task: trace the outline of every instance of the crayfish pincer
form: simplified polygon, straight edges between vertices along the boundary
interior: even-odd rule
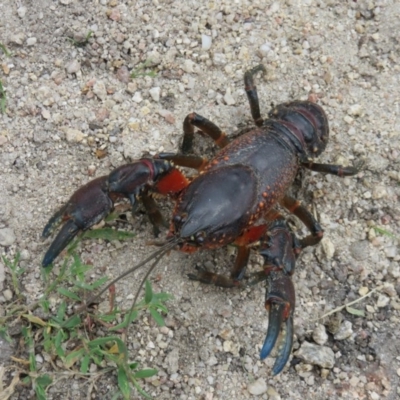
[[[155,259],[146,277],[164,255],[172,248],[188,253],[208,249],[213,249],[232,244],[237,247],[237,257],[229,277],[202,269],[188,277],[207,283],[225,287],[242,286],[251,248],[260,243],[259,250],[265,261],[264,267],[254,281],[266,281],[266,306],[270,314],[267,335],[260,357],[266,358],[276,343],[280,329],[286,331],[273,372],[280,373],[290,356],[293,338],[293,317],[295,298],[292,277],[296,257],[304,247],[317,244],[323,236],[323,230],[308,209],[286,193],[293,182],[299,168],[341,176],[356,175],[358,168],[315,163],[311,160],[320,154],[328,144],[329,130],[326,114],[319,105],[309,101],[293,101],[275,106],[264,120],[261,116],[254,76],[257,72],[265,72],[265,67],[261,65],[245,73],[244,82],[252,116],[255,125],[244,129],[241,135],[231,140],[216,124],[193,112],[186,117],[183,124],[183,140],[180,153],[161,153],[152,158],[143,158],[112,171],[110,175],[97,178],[78,189],[66,204],[50,219],[42,234],[47,238],[59,223],[65,222],[43,259],[43,267],[49,266],[78,232],[91,228],[113,210],[115,202],[127,198],[135,209],[140,202],[147,211],[155,234],[159,234],[164,222],[153,195],[165,195],[175,202],[164,246],[135,268]],[[195,128],[213,139],[220,149],[210,161],[192,153]],[[300,240],[295,239],[276,208],[278,204],[301,220],[310,233]],[[198,169],[199,174],[188,180],[176,166]]]

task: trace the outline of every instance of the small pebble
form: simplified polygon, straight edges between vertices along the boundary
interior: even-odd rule
[[[207,51],[208,50],[210,49],[212,44],[212,40],[211,36],[210,36],[203,34],[202,35],[202,49]]]
[[[316,345],[306,341],[304,341],[300,348],[295,354],[299,358],[310,364],[317,365],[323,368],[333,368],[335,361],[335,355],[330,347]]]
[[[369,242],[365,240],[361,241],[360,241],[352,243],[350,247],[350,251],[351,255],[354,259],[358,261],[362,261],[368,258],[369,254]]]
[[[2,228],[4,229],[0,229],[0,245],[5,247],[10,246],[15,242],[16,238],[13,229],[9,228]]]
[[[313,332],[313,339],[317,344],[322,346],[323,345],[327,342],[328,338],[328,336],[326,332],[325,326],[321,324],[318,324],[315,328]]]
[[[132,98],[133,101],[137,103],[139,103],[143,101],[143,99],[140,92],[135,92]]]
[[[257,396],[263,394],[267,392],[267,386],[266,382],[264,378],[260,378],[255,381],[249,384],[248,383],[247,390],[248,390],[250,394]]]
[[[382,308],[387,306],[389,304],[390,300],[391,299],[387,296],[380,294],[382,295],[379,295],[378,299],[376,304],[378,308]]]
[[[338,331],[335,333],[334,338],[337,340],[344,340],[352,336],[353,334],[352,324],[350,321],[344,320],[340,326]]]
[[[21,19],[25,17],[27,10],[28,9],[24,6],[22,6],[17,9],[17,13],[18,15]]]
[[[29,38],[28,38],[26,42],[27,44],[27,46],[34,46],[37,42],[37,38],[35,37],[31,37]]]
[[[65,68],[68,74],[76,73],[80,70],[81,66],[79,62],[77,60],[73,60],[67,64]]]
[[[160,87],[154,87],[149,90],[150,95],[155,102],[159,102],[160,98],[160,95],[161,91]]]
[[[11,290],[10,289],[6,289],[3,291],[3,295],[6,301],[8,301],[12,300],[13,296],[13,294]]]
[[[107,91],[104,82],[98,80],[94,83],[93,88],[93,93],[101,100],[106,100],[107,96]]]
[[[80,142],[82,141],[84,136],[82,132],[76,129],[71,128],[67,128],[65,131],[66,139],[69,142]]]
[[[325,254],[328,260],[333,258],[335,252],[335,248],[333,243],[328,237],[324,237],[321,241],[321,244]]]
[[[224,96],[224,100],[227,105],[233,105],[235,104],[235,100],[231,93],[231,92],[230,88],[228,88],[225,95]]]

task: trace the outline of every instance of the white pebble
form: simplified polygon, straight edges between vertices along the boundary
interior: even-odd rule
[[[264,394],[267,390],[267,385],[264,379],[262,378],[260,378],[255,381],[249,384],[247,388],[250,394],[255,395],[259,395]]]
[[[160,87],[154,87],[150,89],[149,92],[152,98],[155,102],[159,102],[160,98],[160,95],[161,91]]]
[[[191,60],[185,60],[184,62],[183,69],[185,72],[190,73],[194,73],[194,67],[195,63]]]
[[[69,142],[81,142],[83,139],[83,133],[80,131],[76,129],[71,128],[67,128],[65,131],[66,139]]]
[[[35,37],[32,37],[28,38],[26,42],[28,46],[34,46],[37,42],[37,38]]]
[[[390,299],[388,296],[383,295],[379,295],[377,302],[377,307],[380,308],[386,307],[389,303]]]
[[[77,60],[73,60],[67,64],[66,67],[65,67],[68,74],[77,73],[80,69],[80,64]]]
[[[96,81],[93,86],[93,92],[99,99],[104,101],[107,97],[107,93],[106,88],[104,82],[100,81]]]
[[[227,105],[233,105],[235,104],[235,100],[231,93],[231,92],[230,88],[228,88],[224,97],[224,100]]]
[[[353,333],[352,324],[350,321],[344,320],[346,321],[343,321],[339,328],[338,332],[336,332],[334,336],[335,340],[344,340],[352,336]]]
[[[143,102],[142,101],[143,99],[140,92],[136,91],[132,98],[132,100],[137,103]]]
[[[207,51],[208,50],[210,49],[212,44],[212,40],[211,36],[210,36],[203,34],[202,35],[202,49]]]
[[[25,17],[27,10],[28,9],[24,6],[22,6],[17,9],[17,13],[18,15],[21,19]]]
[[[320,345],[324,345],[327,341],[328,340],[328,336],[325,329],[324,325],[320,324],[318,324],[314,330],[313,333],[313,339],[316,343]]]
[[[347,111],[348,115],[357,116],[363,115],[362,114],[362,106],[359,104],[355,104],[351,106],[350,106],[348,110]]]

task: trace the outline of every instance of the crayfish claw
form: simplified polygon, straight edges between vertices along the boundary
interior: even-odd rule
[[[293,316],[295,305],[295,298],[294,287],[291,278],[282,271],[271,271],[267,280],[266,307],[269,312],[269,321],[267,334],[260,354],[262,360],[269,356],[276,344],[280,333],[282,330],[282,338],[278,345],[278,354],[273,369],[273,374],[276,375],[280,373],[286,364],[290,356],[293,343]]]
[[[283,320],[283,310],[284,308],[282,304],[275,303],[270,307],[269,312],[269,321],[267,334],[262,348],[260,354],[260,359],[263,360],[268,357],[275,346],[277,340],[281,329],[281,325]]]
[[[71,218],[63,226],[50,246],[46,253],[42,262],[42,266],[45,267],[49,266],[54,260],[64,249],[72,240],[76,236],[80,229]]]
[[[54,231],[61,223],[64,217],[67,207],[67,205],[65,205],[59,209],[50,219],[44,228],[42,233],[42,237],[45,238],[49,237]]]

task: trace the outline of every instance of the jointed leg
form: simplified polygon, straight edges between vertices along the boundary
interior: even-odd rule
[[[217,126],[213,123],[207,119],[193,112],[186,117],[183,124],[184,136],[182,146],[182,153],[189,153],[192,149],[192,144],[195,130],[193,129],[196,127],[200,129],[204,133],[212,138],[218,146],[222,148],[226,146],[229,142],[227,137],[225,133]]]
[[[240,282],[243,278],[248,261],[250,252],[250,248],[243,246],[239,246],[237,255],[235,263],[231,273],[230,277],[224,275],[208,271],[201,267],[196,274],[188,274],[188,277],[192,280],[196,280],[206,284],[212,284],[220,287],[229,288],[241,286]]]
[[[167,152],[158,154],[159,158],[173,162],[175,165],[200,170],[204,168],[208,162],[207,159],[200,156],[195,155],[191,155],[171,153],[165,153]]]
[[[281,205],[300,219],[311,233],[311,234],[300,240],[300,246],[303,248],[309,246],[314,245],[320,242],[323,236],[323,231],[320,225],[310,212],[295,199],[287,195],[280,201]]]
[[[263,125],[263,119],[260,113],[259,101],[256,87],[254,83],[254,75],[258,72],[263,71],[261,72],[266,73],[266,69],[265,69],[264,65],[259,65],[251,70],[245,73],[244,78],[245,89],[248,99],[250,106],[252,117],[257,127]]]
[[[340,177],[351,176],[357,174],[360,170],[362,163],[356,166],[350,166],[346,167],[339,165],[314,163],[311,161],[301,163],[304,167],[316,172],[320,172],[335,175]]]

